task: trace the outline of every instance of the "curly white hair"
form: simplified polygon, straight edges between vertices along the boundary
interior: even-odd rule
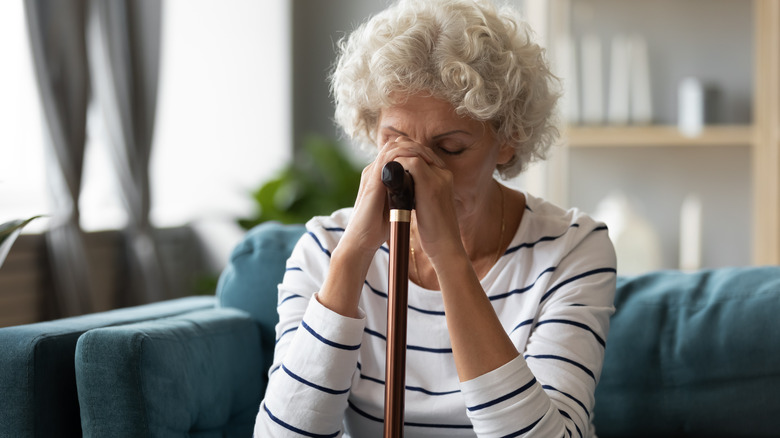
[[[548,149],[558,135],[554,109],[559,96],[558,80],[551,72],[545,58],[545,50],[533,41],[531,28],[509,7],[497,8],[486,0],[400,0],[362,24],[348,36],[340,41],[338,58],[331,76],[331,92],[335,100],[335,120],[350,138],[364,144],[374,144],[380,110],[394,104],[393,97],[426,93],[450,103],[458,114],[487,122],[495,131],[498,140],[512,145],[516,152],[509,162],[496,168],[503,179],[518,175],[532,161],[545,158]]]

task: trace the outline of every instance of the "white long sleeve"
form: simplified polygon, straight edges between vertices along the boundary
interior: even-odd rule
[[[481,282],[500,320],[521,355],[500,368],[469,381],[460,383],[455,369],[440,293],[409,284],[405,437],[594,436],[591,420],[594,402],[593,396],[601,368],[615,288],[615,255],[604,225],[575,210],[566,211],[526,194],[528,208],[509,248]],[[328,271],[331,255],[352,211],[347,209],[311,221],[287,265],[287,272],[279,290],[277,342],[267,393],[257,416],[256,437],[299,436],[351,436],[355,438],[382,436],[388,248],[378,251],[369,270],[360,301],[360,319],[350,319],[330,311],[316,301],[316,294]]]

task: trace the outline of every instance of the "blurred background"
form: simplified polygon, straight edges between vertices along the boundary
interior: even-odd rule
[[[72,0],[29,1],[13,0],[0,3],[0,222],[47,214],[27,225],[0,269],[0,327],[200,293],[213,293],[216,278],[245,229],[263,220],[301,221],[316,208],[333,208],[323,198],[349,204],[352,176],[369,158],[351,148],[334,126],[327,81],[337,41],[367,17],[388,5],[387,0],[179,0],[120,2]],[[768,13],[772,0],[504,0],[518,8],[533,28],[566,92],[560,107],[562,138],[547,160],[506,184],[546,198],[564,207],[577,207],[607,222],[618,251],[619,271],[623,276],[655,269],[699,269],[725,266],[780,263],[780,213],[778,141],[778,17]],[[300,174],[316,174],[316,180],[304,181]]]

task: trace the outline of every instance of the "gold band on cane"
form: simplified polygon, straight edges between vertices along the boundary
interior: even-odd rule
[[[390,222],[411,222],[411,210],[393,209],[390,212]]]

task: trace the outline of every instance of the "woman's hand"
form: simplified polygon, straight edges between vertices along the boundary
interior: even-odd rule
[[[339,246],[344,245],[367,257],[372,257],[376,251],[389,237],[389,207],[387,203],[387,190],[381,180],[382,170],[389,161],[398,161],[413,175],[420,174],[420,184],[427,184],[428,176],[424,176],[424,169],[436,169],[440,172],[445,172],[443,161],[428,148],[418,144],[405,137],[399,137],[382,146],[375,160],[363,169],[358,195],[356,200],[352,217]],[[417,200],[420,193],[425,193],[426,197],[422,202],[427,203],[429,190],[418,189],[417,178],[415,178],[415,195]],[[451,188],[449,188],[449,198],[451,198]],[[409,168],[414,167],[414,172]]]
[[[405,137],[400,137],[396,142],[399,148],[406,150],[414,150],[421,147],[436,159],[435,163],[418,156],[401,155],[395,159],[412,175],[415,182],[415,214],[420,243],[424,252],[432,262],[440,255],[446,255],[458,254],[454,251],[464,251],[460,237],[453,187],[453,175],[445,166],[441,159],[429,148],[420,145]]]
[[[318,295],[319,302],[330,309],[345,316],[357,317],[360,294],[371,260],[378,249],[389,237],[389,209],[386,189],[381,180],[382,169],[389,161],[399,161],[402,165],[406,163],[417,167],[443,170],[444,163],[429,149],[402,137],[386,144],[382,147],[374,161],[363,169],[360,186],[353,213],[344,233],[332,254],[330,272]]]

